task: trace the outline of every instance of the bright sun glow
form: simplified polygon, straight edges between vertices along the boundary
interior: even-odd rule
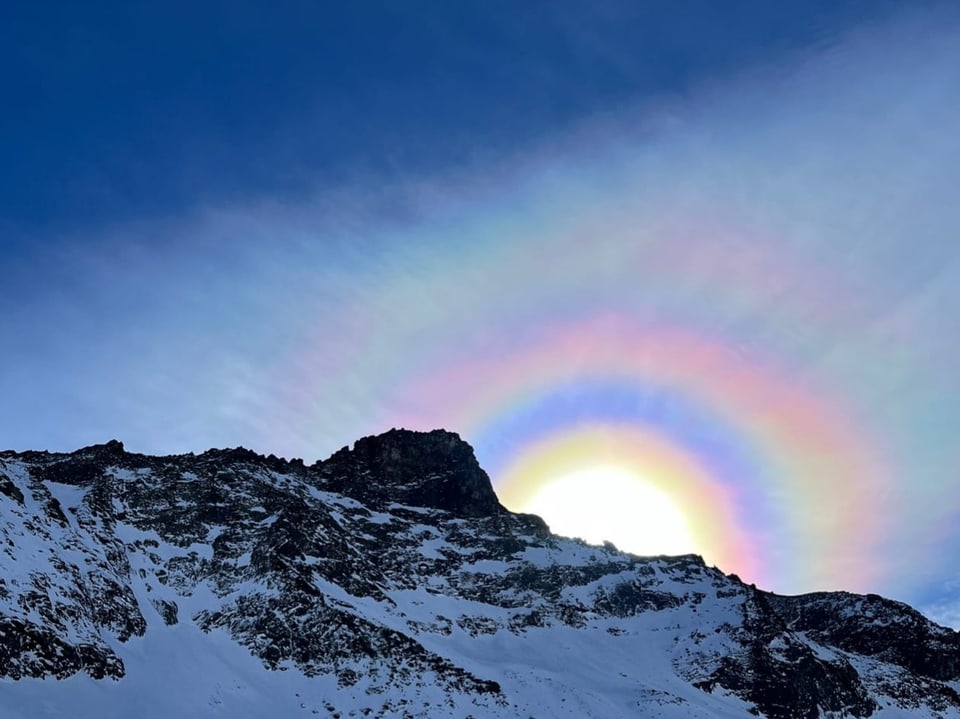
[[[522,511],[541,515],[555,534],[581,538],[594,544],[609,540],[622,550],[644,555],[662,554],[675,555],[695,552],[695,545],[683,514],[664,493],[635,475],[614,467],[598,467],[578,471],[558,478],[544,486],[532,496]]]

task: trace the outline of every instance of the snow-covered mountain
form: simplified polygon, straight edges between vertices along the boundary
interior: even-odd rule
[[[393,431],[363,440],[312,466],[238,449],[165,457],[130,454],[116,441],[66,454],[0,452],[0,714],[4,719],[170,717],[630,717],[960,717],[960,634],[930,622],[908,606],[875,596],[835,593],[785,597],[758,590],[694,557],[639,557],[554,536],[539,518],[505,511],[468,445],[453,433]]]

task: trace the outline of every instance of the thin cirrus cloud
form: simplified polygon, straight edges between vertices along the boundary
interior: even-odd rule
[[[722,498],[722,518],[693,505],[703,555],[757,583],[785,592],[838,588],[880,592],[936,608],[952,602],[942,558],[956,554],[958,383],[954,366],[960,332],[950,308],[960,306],[960,212],[950,194],[960,179],[960,68],[953,18],[911,15],[854,33],[791,60],[701,88],[680,100],[615,112],[483,172],[411,179],[365,199],[372,177],[305,202],[262,201],[245,208],[214,208],[167,227],[124,227],[49,268],[58,290],[7,308],[14,338],[0,383],[9,401],[4,430],[15,444],[66,448],[120,434],[133,450],[167,452],[241,443],[288,456],[319,457],[363,435],[397,426],[456,429],[470,441],[495,481],[518,487],[546,480],[520,471],[550,455],[581,463],[571,448],[603,449],[607,463],[641,466],[636,446],[650,447],[648,467],[659,492],[682,485],[684,498]],[[180,239],[153,246],[151,232]]]
[[[502,195],[481,187],[479,200],[437,210],[435,219],[395,230],[364,291],[337,309],[352,320],[335,350],[321,331],[290,364],[300,392],[291,416],[305,446],[312,435],[342,438],[395,425],[455,427],[471,438],[495,478],[533,446],[585,426],[654,429],[704,463],[737,455],[744,476],[715,471],[707,481],[735,489],[744,511],[734,520],[766,554],[731,559],[755,568],[756,579],[784,592],[841,585],[917,599],[923,589],[911,583],[937,571],[937,552],[954,544],[952,513],[955,417],[950,404],[958,389],[950,364],[957,334],[946,309],[956,305],[958,258],[951,233],[959,218],[947,195],[956,178],[956,62],[947,31],[911,25],[875,29],[789,68],[775,69],[661,112],[635,136],[628,121],[586,129],[572,145],[526,160],[526,174]],[[355,426],[324,410],[341,382],[354,389]],[[607,386],[639,397],[635,408],[611,407]],[[711,445],[700,430],[706,417],[719,427]],[[652,397],[666,409],[658,415],[642,411]]]

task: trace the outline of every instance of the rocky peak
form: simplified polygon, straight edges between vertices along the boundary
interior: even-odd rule
[[[239,448],[163,457],[127,453],[117,441],[67,454],[0,452],[0,716],[71,715],[78,719],[131,714],[120,707],[154,706],[174,696],[178,703],[145,716],[285,716],[398,717],[435,716],[658,716],[674,719],[765,716],[771,719],[895,716],[960,719],[960,633],[934,625],[906,605],[871,595],[824,593],[787,597],[770,594],[705,565],[699,556],[640,557],[551,535],[540,519],[502,509],[471,448],[454,433],[394,430],[362,439],[312,467]],[[148,649],[177,642],[179,656],[197,659],[173,684],[154,680],[172,664]],[[235,678],[235,662],[255,658],[264,665]],[[121,686],[104,692],[89,682],[109,676]],[[67,677],[87,673],[89,681],[41,682],[42,677]],[[257,695],[269,705],[247,709]],[[89,701],[75,701],[74,691],[88,692]]]
[[[403,504],[445,510],[457,516],[470,517],[490,516],[506,511],[499,503],[488,476],[478,464],[472,448],[455,433],[442,430],[419,432],[402,429],[393,429],[381,435],[365,437],[355,442],[353,449],[345,447],[315,467],[324,479],[325,487],[366,502]]]
[[[91,445],[77,450],[69,455],[73,459],[97,459],[106,460],[122,458],[126,453],[124,445],[122,442],[116,439],[112,439],[104,443]]]
[[[87,446],[68,454],[43,453],[24,455],[40,461],[36,474],[44,479],[77,486],[88,486],[100,478],[108,467],[120,467],[125,465],[131,456],[126,453],[123,443],[115,439],[105,443]]]

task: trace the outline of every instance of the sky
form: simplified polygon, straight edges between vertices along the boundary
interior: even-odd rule
[[[508,508],[541,512],[557,530],[641,553],[695,552],[725,571],[782,593],[838,589],[878,593],[912,603],[937,620],[960,628],[960,329],[960,133],[960,13],[948,3],[844,2],[464,2],[28,4],[1,8],[0,219],[0,446],[65,451],[117,437],[132,451],[166,454],[241,445],[267,453],[316,461],[360,437],[393,428],[448,428],[470,442]]]

